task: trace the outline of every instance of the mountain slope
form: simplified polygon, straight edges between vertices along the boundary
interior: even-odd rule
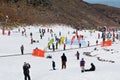
[[[1,25],[5,24],[6,17],[4,16],[8,15],[9,17],[7,25],[10,26],[10,25],[21,24],[65,24],[70,25],[77,28],[77,27],[84,28],[91,28],[103,26],[120,26],[120,17],[119,13],[120,9],[117,9],[112,7],[101,5],[100,6],[96,5],[89,4],[80,0],[59,0],[61,1],[55,0],[51,0],[53,1],[47,0],[42,0],[45,1],[49,1],[49,2],[44,4],[42,3],[34,2],[26,3],[26,1],[24,0],[18,0],[18,2],[14,2],[14,0],[8,1],[10,2],[6,2],[3,0],[1,0],[0,3],[1,4],[0,9],[0,19]],[[110,11],[115,13],[112,13],[112,17],[109,13]],[[117,15],[117,20],[116,18]],[[34,1],[36,0],[32,0]]]

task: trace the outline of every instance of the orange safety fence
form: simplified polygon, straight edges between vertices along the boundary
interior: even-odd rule
[[[101,47],[107,46],[111,46],[112,44],[112,40],[109,40],[101,42]]]
[[[33,56],[44,57],[44,50],[38,49],[34,49],[32,53]]]

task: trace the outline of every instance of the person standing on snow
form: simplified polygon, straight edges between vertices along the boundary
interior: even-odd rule
[[[66,50],[66,44],[64,42],[63,50]]]
[[[8,31],[8,36],[10,36],[10,32],[11,33],[9,29]]]
[[[59,32],[59,36],[61,36],[61,32]]]
[[[55,46],[53,42],[52,47],[54,52],[55,50]]]
[[[52,61],[52,66],[53,70],[57,70],[55,68],[55,61]]]
[[[41,28],[39,28],[39,33],[41,33]]]
[[[41,40],[43,36],[41,32],[40,37]]]
[[[77,50],[76,57],[77,55],[77,60],[79,60],[79,56],[80,54]]]
[[[90,46],[90,42],[88,40],[88,48]]]
[[[32,35],[33,35],[31,31],[30,36],[32,39]]]
[[[30,67],[31,67],[29,63],[24,62],[23,68],[24,80],[28,80],[26,79],[31,80],[29,73],[29,71]]]
[[[81,41],[79,44],[79,48],[81,48]]]
[[[20,48],[21,49],[21,53],[23,56],[24,52],[24,46],[22,44]]]
[[[98,45],[98,40],[96,40],[96,45]]]
[[[62,65],[62,69],[65,69],[66,67],[67,58],[63,52],[63,55],[61,57]]]
[[[24,31],[22,31],[22,36],[24,36]]]
[[[58,40],[56,43],[56,49],[58,49]]]
[[[81,72],[84,72],[85,62],[83,57],[80,62]]]

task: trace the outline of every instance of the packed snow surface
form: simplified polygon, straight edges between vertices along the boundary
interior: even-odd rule
[[[46,26],[29,26],[16,28],[11,30],[11,33],[9,37],[7,34],[8,30],[5,30],[5,33],[6,34],[2,35],[2,30],[0,30],[0,45],[1,43],[0,50],[0,79],[3,80],[24,80],[23,70],[23,66],[24,62],[28,62],[31,66],[30,71],[31,80],[120,80],[119,71],[120,73],[120,49],[119,44],[120,46],[120,42],[119,40],[115,40],[115,41],[112,45],[112,46],[101,47],[101,45],[97,45],[96,44],[96,40],[98,40],[98,44],[102,41],[102,37],[99,40],[97,36],[99,32],[101,35],[101,32],[97,31],[89,33],[91,32],[88,30],[80,30],[79,29],[78,34],[84,35],[85,43],[83,47],[79,48],[79,45],[73,43],[73,45],[69,44],[66,44],[66,49],[67,50],[63,51],[63,44],[58,46],[58,50],[53,51],[48,49],[47,45],[50,39],[54,38],[54,34],[58,36],[58,38],[62,37],[62,36],[67,37],[67,40],[71,41],[73,35],[76,35],[72,33],[77,30],[65,25],[48,25]],[[90,63],[94,63],[96,67],[96,70],[92,72],[87,72],[81,73],[80,62],[81,58],[84,58],[86,63],[85,64],[85,68],[88,69],[90,68]],[[45,57],[42,57],[32,56],[33,49],[37,48],[36,47],[40,49],[45,50]],[[65,69],[61,69],[61,57],[64,52],[67,58],[67,68]],[[40,39],[40,36],[39,29],[43,29],[42,28],[46,29],[46,32],[43,38],[44,39]],[[40,42],[31,44],[30,39],[31,41],[30,34],[32,31],[33,36],[32,36],[34,40],[38,40]],[[20,46],[24,44],[24,55],[21,55]],[[52,70],[52,62],[54,59],[56,66],[56,70]],[[77,60],[76,56],[75,55],[78,50],[80,54],[80,60]],[[50,33],[51,32],[47,32],[48,28],[53,30],[53,31],[53,37],[52,38]],[[24,29],[26,30],[26,36],[21,34]],[[89,52],[91,56],[83,54],[85,53],[83,52]],[[87,47],[87,42],[89,41],[90,43],[90,47]],[[49,55],[53,56],[51,57],[53,58],[45,58]],[[98,56],[102,60],[100,61],[98,60]],[[59,32],[61,32],[61,36],[60,36],[59,36]],[[96,48],[98,50],[93,50]],[[20,32],[17,30],[20,29]]]

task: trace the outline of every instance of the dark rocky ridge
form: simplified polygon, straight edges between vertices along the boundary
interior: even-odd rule
[[[42,0],[45,1],[49,1],[47,2],[41,3],[35,2],[37,3],[30,2],[32,3],[26,3],[26,0],[16,0],[19,2],[14,2],[14,0],[8,0],[10,2],[6,2],[7,0],[0,0],[0,21],[1,25],[3,25],[5,21],[6,15],[10,16],[9,17],[8,21],[7,26],[13,26],[16,24],[20,25],[27,24],[25,25],[34,24],[62,24],[71,25],[72,27],[87,28],[93,28],[105,26],[115,27],[119,27],[120,25],[120,9],[118,8],[113,7],[109,6],[102,5],[96,4],[95,5],[84,2],[81,0]],[[32,0],[34,1],[36,0]]]

